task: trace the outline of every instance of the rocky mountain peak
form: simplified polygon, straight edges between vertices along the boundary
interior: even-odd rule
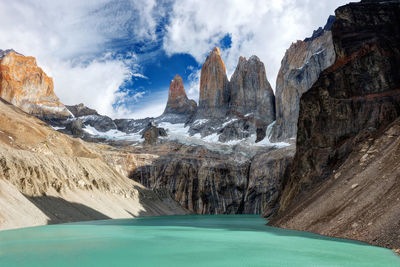
[[[169,96],[170,96],[174,98],[182,97],[186,97],[186,95],[183,84],[183,80],[180,75],[177,74],[171,82],[170,84],[169,91]]]
[[[230,93],[231,97],[230,102],[230,112],[236,115],[241,116],[252,113],[255,118],[262,121],[266,124],[268,124],[275,120],[275,98],[271,87],[267,79],[264,65],[257,56],[253,55],[247,61],[245,57],[240,57],[238,64],[234,73],[232,76],[230,84]]]
[[[224,117],[226,114],[229,98],[229,86],[225,65],[221,57],[220,49],[216,46],[210,53],[202,67],[201,71],[200,84],[199,108],[202,112],[197,114],[206,117]]]
[[[43,119],[52,119],[65,118],[71,116],[70,112],[66,108],[59,100],[54,91],[54,87],[52,78],[48,77],[44,71],[38,66],[35,57],[26,57],[12,50],[2,50],[0,53],[0,97],[20,108],[26,112]]]
[[[183,83],[183,79],[178,75],[176,75],[170,84],[169,90],[168,101],[165,109],[163,114],[173,114],[186,115],[191,114],[195,112],[197,108],[197,103],[193,100],[189,100],[186,94]]]
[[[221,53],[219,47],[216,46],[216,48],[215,46],[211,52],[211,54],[215,54],[216,55],[221,56]]]
[[[17,53],[16,52],[16,51],[12,49],[1,50],[0,48],[0,58],[4,57],[6,55],[11,52]]]

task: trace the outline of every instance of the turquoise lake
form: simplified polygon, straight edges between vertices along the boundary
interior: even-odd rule
[[[147,217],[141,218],[83,222],[35,227],[0,232],[0,266],[353,266],[400,266],[400,257],[396,256],[391,250],[367,245],[363,243],[340,239],[335,239],[304,232],[286,230],[265,226],[265,220],[258,216],[246,215],[190,216]]]

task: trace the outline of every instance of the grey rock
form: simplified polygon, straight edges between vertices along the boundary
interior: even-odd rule
[[[317,80],[321,72],[333,64],[335,57],[335,53],[333,45],[331,31],[327,30],[331,27],[326,27],[321,33],[314,33],[312,38],[309,38],[304,41],[298,41],[292,44],[286,53],[282,61],[280,70],[277,77],[276,88],[276,121],[270,137],[271,141],[284,141],[288,139],[296,137],[300,103],[300,98]],[[329,18],[327,25],[333,22]]]

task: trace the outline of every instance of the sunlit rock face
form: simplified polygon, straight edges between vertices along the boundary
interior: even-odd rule
[[[248,114],[253,114],[253,117],[268,124],[275,120],[275,98],[271,87],[267,79],[264,65],[257,56],[253,56],[248,59],[240,56],[238,64],[230,82],[230,113],[240,116],[244,116]]]
[[[66,118],[72,115],[61,102],[54,92],[53,80],[38,66],[34,57],[26,57],[11,50],[0,51],[0,97],[20,108],[26,112],[34,115],[43,119]]]
[[[216,46],[211,52],[203,65],[201,70],[200,85],[199,108],[197,113],[198,117],[211,118],[225,117],[228,108],[229,98],[229,83],[227,78],[225,65],[221,57],[220,49]]]
[[[334,63],[335,57],[335,53],[332,40],[332,35],[330,29],[336,17],[332,16],[328,19],[326,26],[315,31],[312,37],[292,44],[286,53],[281,63],[281,67],[277,77],[276,86],[276,122],[271,135],[272,141],[283,141],[296,136],[297,130],[297,123],[299,114],[300,98],[304,92],[310,89],[319,76],[321,72]]]
[[[176,75],[170,84],[167,104],[164,112],[161,117],[166,121],[177,122],[184,122],[196,112],[197,108],[197,103],[193,100],[188,99],[184,87],[182,78],[178,75]]]

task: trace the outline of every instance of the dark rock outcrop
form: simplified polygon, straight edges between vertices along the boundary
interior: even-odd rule
[[[327,212],[328,216],[320,216],[317,222],[340,220],[336,215],[351,209],[362,208],[353,214],[352,220],[364,221],[370,216],[374,218],[389,215],[395,206],[394,200],[390,200],[392,192],[390,188],[398,188],[398,183],[383,179],[376,170],[359,179],[362,183],[348,184],[356,174],[350,174],[340,182],[359,193],[352,198],[340,196],[344,192],[340,186],[335,192],[334,181],[342,175],[336,171],[348,166],[360,173],[368,166],[364,164],[378,150],[359,150],[366,155],[358,158],[354,156],[360,145],[378,140],[383,130],[400,116],[400,1],[378,2],[365,1],[360,3],[352,3],[336,9],[336,21],[331,29],[337,58],[335,64],[324,71],[312,88],[301,97],[297,139],[297,150],[290,174],[284,184],[284,189],[280,202],[279,216],[272,223],[278,226],[286,226],[301,230],[307,229],[325,234],[335,234],[347,231],[349,225],[337,222],[333,228],[321,230],[316,223],[315,229],[304,222],[313,222],[312,213],[321,214]],[[371,230],[364,228],[365,232],[362,237],[355,235],[343,235],[375,243]],[[388,203],[378,209],[368,205],[369,202],[362,197],[358,198],[361,193],[369,196],[374,203]],[[340,205],[332,206],[332,202],[321,202],[316,196],[324,196],[323,191],[330,199],[333,195]],[[384,232],[390,227],[399,229],[391,218],[386,225],[377,225],[379,231]],[[383,163],[383,154],[375,154],[376,161]],[[398,143],[393,148],[390,153],[398,152]],[[351,225],[355,229],[360,225],[356,222]],[[382,146],[380,150],[384,151],[388,146]],[[371,186],[379,179],[379,185]],[[387,247],[395,241],[388,241]],[[357,167],[357,161],[363,166]],[[314,209],[308,210],[313,205]]]
[[[148,125],[142,132],[142,138],[144,138],[144,144],[148,144],[151,145],[155,144],[160,136],[167,136],[167,131],[166,133],[165,129],[157,127],[153,121],[151,121]]]
[[[71,120],[67,125],[64,132],[69,133],[76,137],[82,137],[85,135],[85,131],[83,129],[83,125],[82,120],[79,119],[75,120]]]
[[[193,100],[189,100],[186,94],[184,87],[182,78],[178,75],[176,75],[170,84],[167,104],[163,114],[160,119],[166,120],[171,119],[176,123],[176,120],[180,118],[180,120],[184,122],[196,112],[197,106],[196,102]]]
[[[252,56],[247,61],[245,57],[240,57],[235,71],[231,78],[230,85],[230,99],[229,103],[230,107],[230,113],[235,115],[244,116],[248,114],[253,114],[253,117],[263,122],[268,125],[275,120],[275,98],[271,87],[267,79],[264,65],[257,56]]]
[[[138,120],[132,119],[118,119],[114,120],[114,122],[116,125],[118,130],[127,133],[134,133],[142,131],[150,122],[154,120],[154,118],[146,118],[144,119],[136,119]]]
[[[272,141],[283,141],[296,136],[297,130],[297,125],[300,103],[300,98],[314,83],[318,78],[322,71],[333,64],[335,59],[335,55],[330,28],[334,20],[334,16],[330,16],[325,27],[321,28],[314,32],[312,37],[292,44],[286,52],[281,64],[276,83],[276,121],[270,137]]]

